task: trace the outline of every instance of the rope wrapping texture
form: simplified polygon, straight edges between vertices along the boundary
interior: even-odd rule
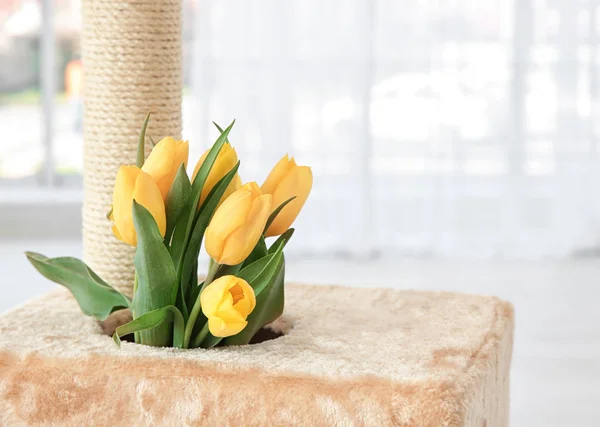
[[[182,63],[181,0],[82,0],[82,53],[84,69],[84,116],[84,180],[83,237],[84,259],[93,270],[115,288],[131,295],[134,274],[133,261],[135,249],[117,240],[111,230],[111,223],[105,216],[110,207],[114,183],[119,166],[123,164],[135,164],[138,137],[145,115],[152,112],[146,135],[146,155],[151,150],[150,137],[157,141],[166,135],[181,138],[182,116]]]

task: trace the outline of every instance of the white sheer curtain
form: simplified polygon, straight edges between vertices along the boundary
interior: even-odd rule
[[[184,123],[187,135],[195,144],[195,156],[217,136],[209,121],[226,124],[234,117],[238,120],[231,138],[242,160],[242,178],[262,181],[271,166],[286,152],[294,155],[300,164],[312,165],[315,177],[313,193],[296,226],[299,230],[292,248],[295,252],[364,255],[392,252],[425,255],[525,257],[564,256],[597,247],[600,242],[598,87],[598,1],[550,0],[376,0],[200,0],[197,9],[194,63],[192,70],[194,115]]]

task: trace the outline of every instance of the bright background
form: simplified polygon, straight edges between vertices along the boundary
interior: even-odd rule
[[[262,181],[273,164],[287,152],[314,169],[315,184],[290,248],[290,279],[310,282],[458,291],[498,295],[514,302],[518,316],[513,369],[512,426],[600,425],[600,290],[600,131],[599,120],[600,0],[219,0],[184,0],[184,138],[191,140],[191,164],[217,136],[209,121],[224,123],[237,119],[231,139],[242,160],[242,179]],[[22,251],[30,248],[51,255],[80,255],[82,124],[79,0],[0,0],[0,269],[2,273],[0,311],[52,287],[25,262]]]

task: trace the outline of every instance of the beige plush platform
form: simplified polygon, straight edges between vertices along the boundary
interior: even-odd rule
[[[321,286],[287,285],[286,314],[274,327],[287,331],[284,337],[245,347],[204,350],[157,349],[124,342],[120,350],[93,319],[81,315],[75,302],[62,289],[32,301],[0,317],[0,425],[5,426],[151,426],[207,425],[212,426],[294,425],[311,426],[335,425],[344,426],[504,426],[508,424],[509,371],[513,336],[513,313],[511,305],[496,298],[446,293],[430,293]]]

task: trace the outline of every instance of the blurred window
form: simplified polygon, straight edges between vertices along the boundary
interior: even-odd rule
[[[189,140],[191,165],[217,136],[211,121],[226,125],[233,117],[238,119],[231,138],[243,162],[240,171],[243,180],[262,180],[272,165],[287,152],[314,168],[315,188],[296,226],[303,228],[293,248],[306,252],[376,253],[388,251],[450,255],[562,255],[600,246],[600,197],[596,197],[600,181],[599,36],[600,9],[598,0],[471,0],[449,1],[399,0],[187,0],[183,2],[183,137]],[[79,60],[80,0],[4,0],[0,2],[0,184],[20,185],[24,182],[55,187],[80,185],[82,164],[81,82],[84,71]]]
[[[0,182],[6,183],[19,181],[36,182],[37,176],[43,168],[46,152],[43,142],[43,128],[42,123],[40,62],[41,54],[40,38],[41,22],[40,4],[35,1],[9,0],[0,2],[0,120],[2,135],[2,143],[0,143]]]
[[[302,164],[312,165],[315,185],[307,206],[295,225],[301,230],[291,250],[374,254],[394,251],[399,253],[479,256],[506,255],[513,256],[563,255],[600,245],[600,197],[595,196],[600,178],[598,66],[599,2],[590,0],[471,0],[449,1],[399,0],[305,0],[299,1],[243,0],[202,0],[196,23],[197,35],[193,87],[198,111],[193,115],[198,140],[204,149],[216,135],[210,120],[225,124],[234,117],[238,120],[230,137],[243,161],[239,172],[244,179],[263,179],[272,164],[288,151]]]
[[[81,0],[0,0],[0,128],[2,132],[2,141],[0,145],[0,188],[29,186],[38,187],[80,187],[83,162],[82,117],[83,113],[82,90],[84,69],[82,65],[80,47],[81,21]],[[187,96],[190,71],[189,63],[193,31],[194,14],[196,0],[184,0],[184,78]],[[185,100],[183,109],[189,109],[190,102]],[[184,111],[185,117],[190,117],[189,112]]]

